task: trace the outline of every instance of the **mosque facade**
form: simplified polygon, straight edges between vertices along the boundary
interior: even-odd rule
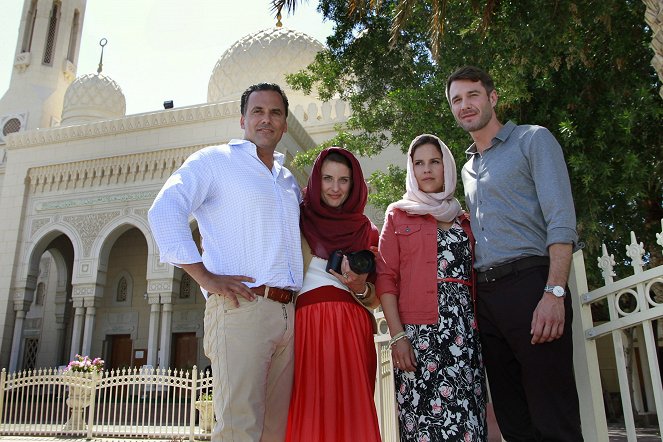
[[[277,27],[254,32],[240,39],[221,55],[210,76],[207,103],[126,116],[126,102],[120,85],[101,72],[76,74],[86,0],[25,0],[9,88],[0,101],[0,282],[0,366],[11,371],[64,365],[78,353],[106,359],[108,368],[149,366],[167,368],[205,367],[209,363],[202,350],[204,300],[196,283],[179,268],[160,262],[158,250],[147,223],[147,210],[166,179],[190,154],[206,146],[223,143],[243,135],[239,125],[241,93],[248,85],[263,81],[283,85],[290,102],[289,128],[278,147],[289,163],[295,155],[333,137],[350,115],[349,104],[340,100],[323,102],[287,87],[284,75],[305,68],[323,46],[320,42],[296,30]],[[402,162],[402,154],[395,148],[379,157],[361,161],[366,175],[393,162]],[[307,182],[308,170],[291,169],[302,186]],[[369,207],[366,212],[379,225],[382,221],[382,213]],[[196,222],[191,219],[192,235],[198,236]]]

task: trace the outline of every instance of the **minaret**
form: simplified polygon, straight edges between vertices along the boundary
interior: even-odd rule
[[[86,4],[86,0],[24,0],[24,4],[9,87],[0,101],[0,145],[4,144],[4,138],[7,134],[20,131],[57,126],[60,122],[65,91],[71,82],[75,79]]]

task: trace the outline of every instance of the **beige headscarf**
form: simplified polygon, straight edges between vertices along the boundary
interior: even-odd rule
[[[411,214],[418,215],[430,214],[439,221],[446,222],[451,222],[459,215],[463,213],[459,202],[454,196],[457,182],[456,165],[452,154],[448,147],[435,135],[421,134],[412,141],[408,150],[407,161],[406,191],[402,199],[391,204],[387,210],[397,208]],[[412,157],[413,146],[421,144],[417,142],[423,137],[431,137],[438,141],[441,148],[444,170],[444,191],[437,193],[427,193],[420,190],[414,173]]]

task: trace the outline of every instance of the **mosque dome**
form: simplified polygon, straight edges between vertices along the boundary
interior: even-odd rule
[[[309,35],[291,29],[275,27],[256,32],[240,39],[221,56],[217,62],[209,81],[208,92],[208,102],[238,100],[243,92],[248,86],[261,82],[277,83],[283,88],[287,95],[291,105],[311,102],[311,97],[307,97],[300,91],[293,91],[287,84],[285,80],[286,74],[298,72],[313,62],[316,54],[324,48],[320,42]]]
[[[77,78],[68,88],[65,93],[61,125],[65,126],[85,123],[95,121],[112,119],[124,117],[126,112],[126,101],[121,89],[117,83],[109,77],[100,74],[87,74]]]

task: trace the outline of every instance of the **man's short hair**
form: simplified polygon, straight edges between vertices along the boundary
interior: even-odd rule
[[[246,105],[248,101],[250,94],[256,91],[274,91],[280,94],[282,98],[284,104],[285,110],[285,115],[287,118],[288,114],[289,103],[286,95],[279,85],[272,83],[258,83],[247,88],[243,93],[241,97],[241,102],[240,107],[242,116],[245,115],[246,109]]]
[[[495,89],[494,84],[491,76],[480,68],[473,66],[464,66],[457,69],[448,77],[446,85],[446,96],[448,101],[450,100],[449,93],[450,87],[453,81],[460,80],[469,80],[475,82],[479,81],[489,95]]]

